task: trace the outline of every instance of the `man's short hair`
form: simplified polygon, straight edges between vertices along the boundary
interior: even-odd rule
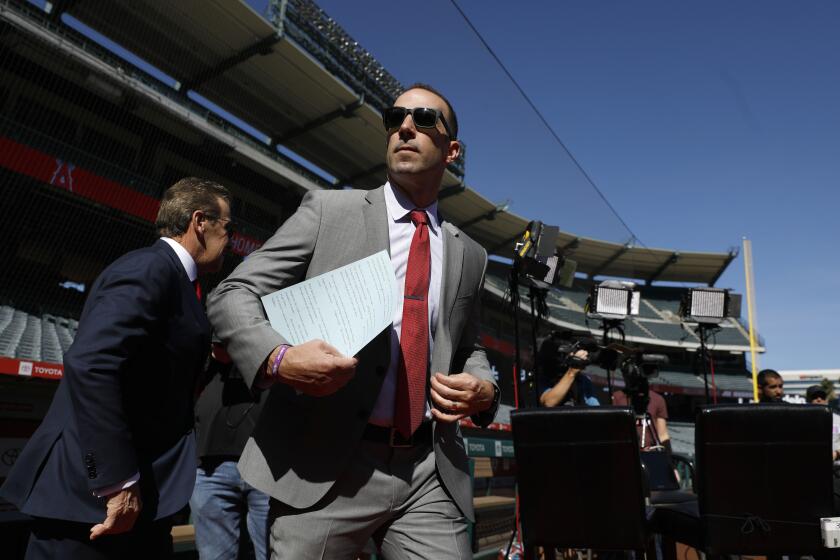
[[[427,84],[418,82],[413,84],[405,89],[402,93],[415,89],[420,89],[425,90],[441,98],[445,103],[450,115],[447,121],[452,133],[452,140],[458,139],[458,123],[457,116],[452,105],[446,97],[442,93],[432,86]]]
[[[224,199],[229,205],[231,199],[229,191],[223,186],[213,181],[192,177],[188,177],[180,180],[166,190],[162,198],[155,224],[156,232],[162,237],[178,237],[186,233],[194,212],[200,210],[211,215],[219,216],[221,210],[218,203],[219,198]]]
[[[758,373],[757,380],[758,386],[762,387],[766,386],[768,382],[768,378],[781,379],[783,378],[776,370],[770,369],[764,369]]]

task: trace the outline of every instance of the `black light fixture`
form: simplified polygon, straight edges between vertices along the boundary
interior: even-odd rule
[[[607,280],[594,285],[590,293],[586,310],[589,317],[607,320],[622,320],[639,314],[640,294],[635,283],[625,281]]]
[[[729,290],[717,288],[702,288],[690,288],[681,302],[680,315],[684,320],[713,325],[721,323],[725,318],[729,316],[730,298]]]

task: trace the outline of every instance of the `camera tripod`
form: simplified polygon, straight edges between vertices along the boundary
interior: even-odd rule
[[[640,445],[640,449],[645,449],[646,435],[649,431],[653,445],[649,448],[658,448],[663,447],[659,438],[658,433],[653,422],[652,418],[646,410],[643,414],[636,414],[636,426],[641,428],[639,441]]]

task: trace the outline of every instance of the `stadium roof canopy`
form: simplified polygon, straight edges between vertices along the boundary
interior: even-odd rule
[[[334,187],[374,188],[384,182],[383,152],[386,136],[380,122],[380,110],[391,103],[402,87],[380,64],[309,0],[294,0],[279,4],[270,23],[241,0],[187,0],[165,4],[154,0],[113,0],[106,4],[65,0],[52,3],[52,17],[67,13],[111,39],[178,81],[182,93],[193,91],[271,137],[272,144],[285,146],[336,178]],[[577,263],[577,271],[592,276],[613,276],[655,281],[666,281],[714,284],[738,253],[699,253],[647,248],[587,238],[562,231],[557,248]],[[494,254],[508,257],[529,221],[503,209],[464,185],[463,159],[450,167],[444,178],[440,207],[444,214]]]
[[[314,6],[289,4],[285,15],[277,15],[277,25],[270,23],[245,3],[238,0],[190,0],[162,3],[155,0],[116,0],[107,4],[84,2],[66,2],[67,13],[110,38],[179,82],[181,92],[193,91],[268,135],[273,143],[287,147],[336,178],[336,186],[371,188],[383,184],[385,168],[383,158],[386,135],[381,123],[380,109],[390,103],[402,87],[368,55],[367,71],[382,69],[383,79],[363,83],[355,76],[366,73],[345,71],[350,64],[359,65],[365,61],[354,60],[331,44],[330,37],[319,31],[309,12]],[[463,174],[454,169],[445,176],[444,187],[461,184]]]
[[[556,245],[566,257],[577,261],[577,271],[591,276],[610,276],[641,279],[650,283],[656,281],[666,281],[714,284],[737,255],[736,250],[725,253],[680,252],[663,249],[652,249],[588,238],[561,231]],[[522,235],[528,224],[528,220],[500,208],[471,189],[466,189],[456,196],[450,196],[444,191],[440,206],[447,219],[458,225],[492,254],[512,257],[514,244]]]

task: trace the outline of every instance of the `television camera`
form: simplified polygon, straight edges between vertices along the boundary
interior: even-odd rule
[[[541,371],[554,382],[570,368],[583,369],[590,365],[594,365],[608,371],[620,370],[625,383],[625,392],[637,416],[644,416],[649,402],[649,380],[658,375],[660,367],[669,363],[667,355],[646,353],[617,343],[611,343],[605,346],[590,337],[576,337],[569,331],[554,331],[543,340],[539,348],[538,356]],[[576,355],[579,350],[585,350],[587,354],[585,358]]]

